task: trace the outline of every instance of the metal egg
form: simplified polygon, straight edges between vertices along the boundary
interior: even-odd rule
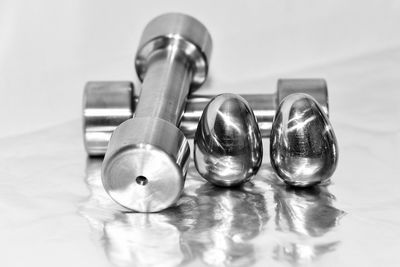
[[[327,116],[317,102],[310,96],[306,94],[291,94],[282,101],[276,113],[272,127],[270,141],[270,157],[271,165],[281,179],[282,178],[288,184],[296,186],[311,186],[328,180],[334,172],[336,168],[338,159],[338,147],[336,138],[333,129]]]
[[[261,165],[263,152],[262,147],[262,137],[255,117],[252,110],[246,100],[237,95],[231,94],[223,94],[215,97],[208,103],[204,110],[195,134],[194,145],[194,161],[197,169],[201,176],[213,184],[221,186],[233,186],[238,185],[247,181],[256,174]]]

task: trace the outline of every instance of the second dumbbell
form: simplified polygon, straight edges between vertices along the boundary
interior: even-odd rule
[[[132,82],[116,82],[88,82],[85,87],[83,105],[83,132],[85,149],[90,156],[103,156],[106,152],[109,140],[115,128],[123,122],[132,117],[136,108],[136,103],[138,98],[135,94]],[[305,93],[314,97],[328,115],[328,94],[327,85],[324,79],[282,79],[278,81],[276,94],[272,94],[242,95],[248,102],[254,111],[261,133],[263,137],[269,137],[272,123],[276,109],[281,101],[288,95],[294,93]],[[187,138],[193,138],[199,120],[206,105],[215,96],[211,95],[191,95],[187,101],[186,109],[180,123],[180,127]]]

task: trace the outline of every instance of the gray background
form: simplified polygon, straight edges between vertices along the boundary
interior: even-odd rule
[[[177,1],[85,0],[58,1],[50,0],[27,1],[17,0],[0,0],[0,119],[2,123],[1,136],[23,133],[80,118],[81,100],[84,83],[89,80],[132,80],[136,78],[133,66],[133,59],[141,33],[146,23],[155,16],[165,12],[176,11],[190,14],[201,20],[209,29],[214,39],[214,51],[211,61],[211,91],[258,92],[272,91],[277,77],[301,76],[302,70],[348,59],[369,53],[398,47],[400,43],[399,27],[400,23],[400,0],[338,1],[302,0],[266,1]],[[331,81],[329,73],[317,70],[309,75],[324,77]]]

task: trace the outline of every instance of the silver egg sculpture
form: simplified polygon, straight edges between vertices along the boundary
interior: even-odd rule
[[[281,102],[279,107],[276,112],[271,131],[270,142],[270,158],[271,164],[277,175],[290,185],[303,187],[310,186],[327,181],[335,171],[338,160],[338,149],[337,140],[334,131],[326,114],[315,100],[309,95],[296,93],[288,96]]]
[[[194,145],[194,162],[197,169],[201,176],[210,182],[216,185],[225,187],[238,185],[247,181],[256,174],[261,165],[263,152],[262,145],[262,137],[255,117],[252,110],[246,100],[239,96],[234,94],[222,94],[213,98],[204,109],[195,134]]]

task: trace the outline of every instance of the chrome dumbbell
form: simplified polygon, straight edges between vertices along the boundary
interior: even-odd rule
[[[206,79],[212,45],[210,35],[207,30],[200,22],[193,18],[182,14],[171,13],[159,16],[150,22],[146,27],[142,36],[136,58],[135,64],[137,73],[142,82],[142,91],[136,106],[134,117],[124,122],[116,128],[111,137],[102,167],[102,181],[105,189],[112,199],[121,205],[131,210],[142,212],[154,212],[162,210],[174,204],[180,196],[183,189],[190,154],[187,140],[183,133],[178,127],[184,112],[187,97],[191,88],[199,87]]]
[[[132,82],[116,81],[114,82],[88,82],[85,87],[83,101],[83,132],[85,149],[90,156],[103,156],[106,152],[109,140],[115,128],[123,122],[133,117],[138,102],[138,98],[135,94]],[[324,79],[280,79],[277,84],[277,88],[276,93],[272,94],[241,95],[253,110],[257,120],[262,137],[269,137],[273,119],[276,110],[282,100],[288,95],[294,93],[305,93],[314,97],[323,108],[328,115],[328,98],[327,85]],[[189,95],[187,102],[186,109],[180,123],[180,128],[187,138],[193,138],[200,118],[205,107],[214,96],[212,95]]]

